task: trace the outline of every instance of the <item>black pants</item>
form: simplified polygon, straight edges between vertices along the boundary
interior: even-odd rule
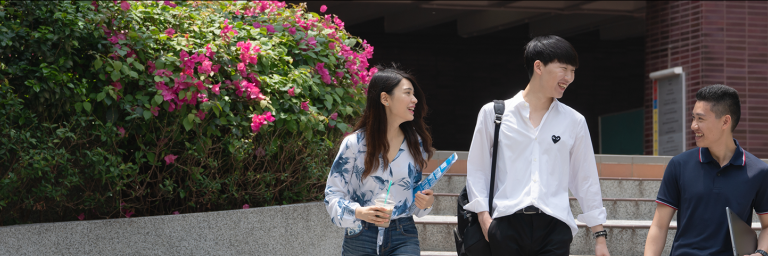
[[[568,256],[571,243],[573,239],[570,227],[561,221],[544,213],[536,214],[514,214],[494,219],[490,225],[488,232],[488,236],[493,256],[500,256],[504,255],[515,256]]]

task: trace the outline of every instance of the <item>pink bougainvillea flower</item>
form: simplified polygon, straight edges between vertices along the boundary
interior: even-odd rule
[[[336,47],[336,43],[332,42],[330,43],[329,44],[329,49],[335,49]]]
[[[92,1],[91,5],[94,7],[94,11],[98,11],[98,6],[99,6],[97,1]]]
[[[113,89],[118,90],[122,89],[122,87],[121,83],[120,83],[116,81],[114,82],[111,83],[111,85],[115,88]]]
[[[177,6],[176,4],[171,2],[172,1],[164,1],[164,5],[166,5],[172,8],[178,7]]]
[[[311,44],[313,48],[317,46],[316,45],[317,41],[316,41],[315,37],[309,37],[307,40],[307,41],[310,46]]]
[[[179,215],[180,214],[179,211],[175,211],[174,210],[173,215]]]
[[[274,33],[276,32],[273,25],[265,25],[266,28],[268,33]]]
[[[147,61],[148,71],[151,74],[156,70],[155,63],[154,63],[149,60]]]
[[[118,125],[117,129],[120,134],[121,134],[120,137],[125,137],[126,132],[124,128],[119,126]]]
[[[371,77],[378,72],[378,69],[376,67],[372,67],[369,71],[369,76]]]
[[[328,127],[333,128],[335,128],[335,125],[330,125],[332,124],[328,123]]]
[[[230,37],[230,32],[234,35],[238,35],[238,33],[237,31],[233,29],[233,27],[228,24],[228,19],[226,19],[224,23],[224,27],[220,32],[221,36],[228,40]]]
[[[215,54],[212,50],[210,46],[210,44],[209,44],[205,47],[206,51],[206,54],[204,55],[210,58],[212,58]]]
[[[250,208],[248,204],[244,204],[242,208],[245,209],[249,209]]]
[[[214,73],[218,73],[219,69],[222,66],[220,65],[216,64],[218,65],[213,65],[211,69]]]
[[[177,32],[174,29],[170,28],[169,28],[164,32],[165,34],[166,35],[170,37],[174,37],[172,36]]]
[[[287,28],[291,26],[289,23],[284,23],[282,26],[285,28]]]
[[[343,135],[343,137],[345,137],[350,134],[349,132],[345,132]]]
[[[212,87],[213,94],[214,93],[218,95],[220,94],[220,87],[221,83],[217,83],[219,84],[214,84]]]
[[[155,106],[153,106],[150,108],[150,112],[155,116],[158,116],[159,112],[159,107]]]
[[[239,17],[240,13],[239,9],[235,11],[235,15],[238,15]]]
[[[345,28],[344,27],[344,22],[343,22],[337,17],[334,18],[334,23],[341,29]]]
[[[203,120],[204,119],[207,112],[200,111],[196,113],[196,116],[201,120]]]
[[[341,78],[342,76],[343,78],[344,73],[340,71],[337,71],[336,74],[336,76]]]
[[[163,77],[164,76],[169,77],[174,74],[166,69],[161,69],[156,71],[155,75]]]
[[[174,163],[175,160],[178,156],[171,154],[170,154],[164,157],[165,162],[166,160],[166,165],[169,165],[170,163]]]
[[[126,218],[130,218],[134,213],[134,211],[129,211],[131,212],[126,212],[125,214]]]
[[[109,38],[108,41],[114,44],[117,44],[119,40],[116,36],[113,36]]]
[[[288,29],[289,34],[294,35],[296,34],[296,28],[292,27]]]
[[[124,11],[128,11],[130,9],[131,5],[126,1],[122,1],[120,5],[121,9]]]
[[[328,117],[333,120],[337,120],[338,115],[339,114],[335,112],[333,113]]]
[[[259,29],[257,28],[261,28],[261,24],[257,22],[255,22],[252,24],[254,28]]]
[[[204,60],[206,61],[203,61],[201,66],[198,67],[198,71],[200,74],[207,75],[211,73],[212,72],[211,68],[212,64],[212,62],[208,60]]]
[[[295,92],[293,91],[295,91],[295,87],[293,87],[288,90],[288,94],[291,96],[295,96]]]
[[[76,217],[80,220],[84,220],[85,216],[84,213],[82,213]]]
[[[310,111],[308,104],[310,102],[308,101],[304,102],[302,102],[301,105],[301,109],[305,111]]]
[[[325,13],[327,9],[327,6],[326,5],[322,5],[320,8],[320,11],[323,13]]]
[[[327,84],[331,84],[331,77],[328,70],[324,68],[324,63],[320,62],[316,64],[316,68],[318,72],[321,76],[321,80]]]

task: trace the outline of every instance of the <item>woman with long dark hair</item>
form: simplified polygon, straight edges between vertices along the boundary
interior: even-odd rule
[[[420,255],[418,235],[412,216],[422,217],[428,214],[434,201],[433,191],[429,190],[414,193],[413,188],[422,178],[422,170],[435,151],[431,146],[432,140],[423,119],[427,111],[424,95],[413,77],[409,74],[395,68],[385,68],[374,74],[369,84],[366,107],[361,119],[356,125],[353,133],[344,138],[327,180],[324,202],[333,224],[346,229],[341,255]],[[385,205],[385,200],[393,203]]]

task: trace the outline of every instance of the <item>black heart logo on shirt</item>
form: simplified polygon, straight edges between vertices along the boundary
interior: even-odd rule
[[[552,135],[552,140],[555,144],[560,141],[561,137],[560,136]]]

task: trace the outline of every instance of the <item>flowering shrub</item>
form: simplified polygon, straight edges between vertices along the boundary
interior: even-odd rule
[[[0,78],[7,114],[0,117],[2,143],[11,143],[0,150],[0,173],[0,218],[13,219],[18,222],[140,216],[238,208],[243,205],[261,206],[319,199],[335,143],[352,128],[348,124],[361,114],[367,84],[377,69],[370,68],[367,60],[372,57],[373,47],[347,33],[339,17],[307,12],[305,5],[291,6],[275,1],[225,2],[149,1],[37,2],[8,2],[0,5],[0,17],[8,16],[0,26]],[[45,215],[44,210],[56,210],[59,217]],[[36,131],[32,135],[20,136],[25,131]]]

